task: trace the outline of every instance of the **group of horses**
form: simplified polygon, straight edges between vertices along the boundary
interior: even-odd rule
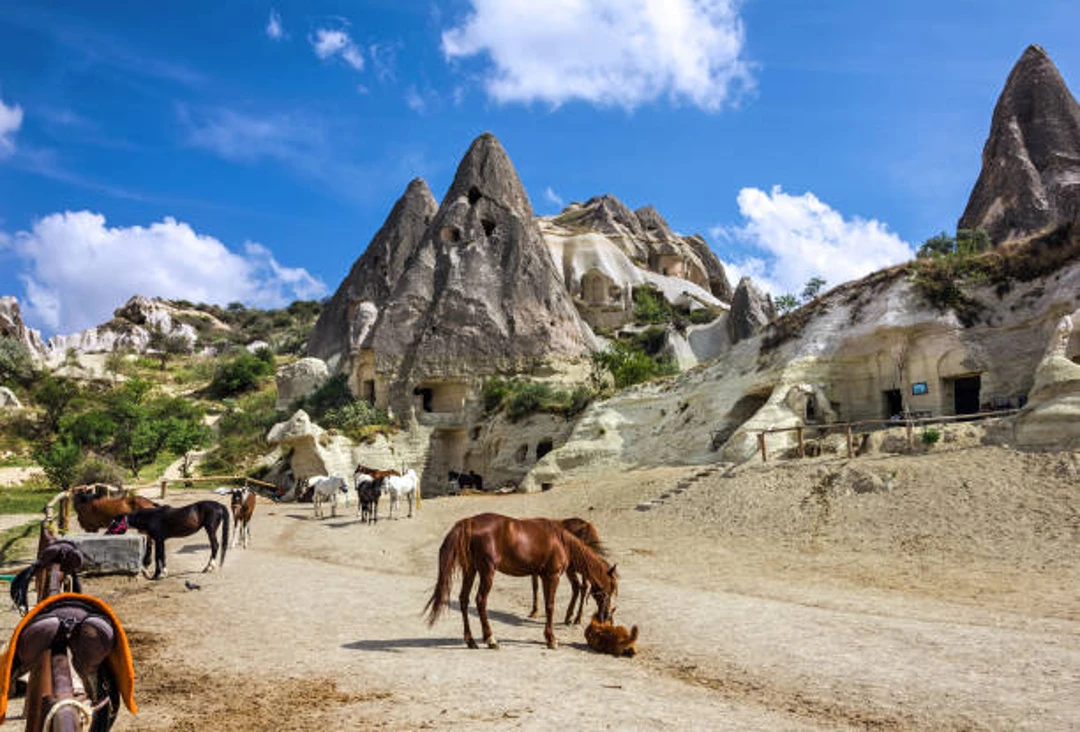
[[[256,502],[255,494],[245,485],[241,488],[219,490],[230,494],[230,508],[214,500],[203,500],[184,506],[176,507],[161,505],[137,495],[118,497],[97,496],[93,489],[75,489],[71,496],[78,521],[85,531],[95,532],[104,526],[108,533],[125,533],[129,528],[143,533],[147,538],[142,564],[145,572],[154,558],[154,580],[167,575],[165,544],[166,539],[185,537],[204,529],[210,542],[210,559],[203,571],[210,572],[224,562],[226,551],[229,546],[230,511],[235,528],[233,543],[240,541],[246,550],[250,537],[250,524]],[[217,534],[219,527],[221,531],[220,547]]]
[[[389,498],[389,516],[392,520],[400,501],[405,500],[408,505],[408,517],[412,518],[420,481],[414,469],[409,469],[402,473],[395,470],[381,470],[362,465],[357,466],[353,476],[353,486],[357,495],[357,513],[362,523],[375,524],[378,519],[378,506],[381,496],[385,493]],[[324,517],[323,504],[329,503],[331,507],[331,516],[335,517],[339,497],[344,497],[347,505],[350,488],[345,479],[338,476],[316,476],[307,479],[307,486],[311,491],[315,517]]]

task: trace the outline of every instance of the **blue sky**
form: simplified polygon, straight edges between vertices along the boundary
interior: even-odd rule
[[[833,284],[909,256],[912,246],[942,229],[953,229],[974,184],[994,102],[1011,67],[1029,43],[1044,45],[1073,89],[1080,81],[1080,5],[1071,0],[908,2],[768,0],[491,0],[336,2],[96,3],[4,0],[0,12],[0,292],[18,296],[31,323],[49,333],[75,330],[103,320],[132,293],[268,306],[333,292],[411,178],[423,175],[440,199],[471,140],[486,129],[496,133],[510,154],[539,214],[556,213],[562,203],[611,192],[633,207],[652,203],[680,233],[702,233],[734,273],[749,273],[775,292],[793,291],[815,273]]]

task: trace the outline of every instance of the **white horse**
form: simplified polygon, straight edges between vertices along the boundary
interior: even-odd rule
[[[383,482],[383,490],[390,495],[390,505],[389,512],[390,518],[394,518],[394,510],[400,498],[405,496],[408,501],[409,511],[408,517],[413,517],[413,507],[418,486],[418,478],[415,470],[409,469],[403,476],[387,476]]]
[[[338,494],[348,491],[348,484],[345,479],[337,476],[315,476],[308,479],[308,483],[313,489],[314,517],[323,517],[322,506],[323,501],[329,501],[331,505],[331,516],[336,518],[336,509]]]

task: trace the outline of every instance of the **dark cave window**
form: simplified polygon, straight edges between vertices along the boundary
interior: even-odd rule
[[[470,205],[474,205],[481,199],[482,195],[479,189],[475,185],[469,189],[467,196]]]
[[[493,235],[495,231],[496,225],[494,221],[490,219],[482,219],[481,221],[482,225],[485,235],[489,237]]]

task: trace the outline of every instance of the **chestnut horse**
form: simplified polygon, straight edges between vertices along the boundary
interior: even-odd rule
[[[516,519],[496,514],[484,513],[457,521],[443,540],[439,553],[439,567],[436,585],[426,607],[429,626],[434,623],[448,604],[454,573],[460,571],[463,576],[459,600],[464,626],[464,640],[471,649],[478,647],[472,635],[468,615],[468,602],[474,580],[479,574],[479,587],[476,598],[485,643],[491,648],[498,648],[487,616],[487,601],[496,571],[513,576],[539,576],[543,583],[546,614],[545,637],[548,647],[554,649],[557,645],[553,630],[555,592],[561,575],[571,566],[590,583],[601,620],[606,618],[617,591],[617,574],[614,566],[610,566],[583,542],[554,520],[540,518]]]
[[[92,487],[71,489],[72,502],[79,523],[85,532],[95,532],[110,525],[113,519],[120,515],[144,508],[151,508],[157,505],[153,501],[132,493],[119,497],[97,497]]]
[[[203,500],[183,507],[162,506],[134,511],[126,515],[128,526],[147,535],[148,539],[143,561],[144,571],[150,564],[151,541],[154,550],[155,568],[153,579],[157,579],[167,573],[165,555],[165,539],[186,537],[202,529],[206,531],[210,544],[210,560],[203,572],[215,570],[219,544],[216,535],[218,526],[222,526],[221,561],[223,565],[229,537],[229,513],[225,506],[213,500]]]
[[[567,568],[566,573],[572,588],[572,596],[566,612],[564,623],[570,626],[576,602],[578,603],[576,616],[573,620],[573,624],[580,624],[588,590],[590,584],[572,566]],[[607,557],[607,551],[600,539],[597,529],[591,522],[576,517],[564,519],[560,522],[566,529],[580,539],[601,557]],[[535,618],[538,613],[538,576],[532,575],[532,593],[533,599],[531,612],[528,617]]]

